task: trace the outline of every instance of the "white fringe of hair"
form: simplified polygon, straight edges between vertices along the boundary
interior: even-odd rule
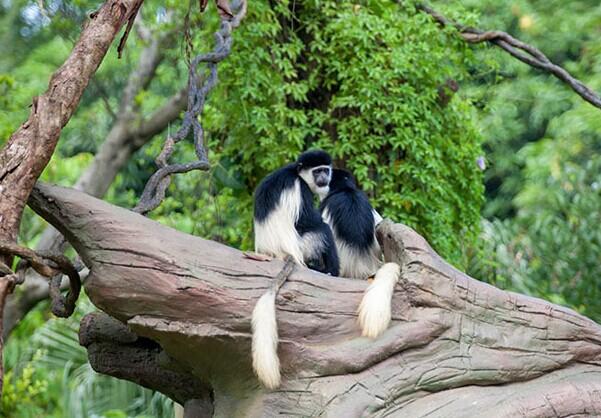
[[[386,330],[391,320],[391,305],[393,292],[400,275],[400,266],[395,263],[386,263],[377,271],[374,280],[367,289],[364,295],[358,310],[358,318],[363,337],[376,338]]]

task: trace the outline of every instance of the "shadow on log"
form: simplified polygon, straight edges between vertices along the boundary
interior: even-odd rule
[[[174,230],[125,209],[119,208],[72,189],[38,184],[28,204],[66,236],[91,270],[84,288],[95,305],[130,328],[107,325],[112,320],[101,314],[84,318],[80,334],[95,369],[162,391],[182,404],[188,397],[207,403],[206,416],[227,417],[317,416],[324,417],[516,417],[601,416],[601,326],[571,310],[538,299],[503,291],[464,275],[443,261],[421,236],[408,227],[385,221],[377,228],[387,261],[398,261],[403,271],[393,299],[393,320],[388,330],[376,341],[361,337],[355,314],[367,282],[333,277],[298,267],[281,290],[277,302],[283,381],[278,391],[263,390],[253,375],[250,360],[250,318],[254,305],[284,264],[280,261],[261,262],[249,259],[235,249]],[[119,359],[139,341],[145,342],[146,358],[136,369]],[[109,364],[114,357],[115,367],[103,369],[98,363]],[[171,381],[160,378],[168,371]]]

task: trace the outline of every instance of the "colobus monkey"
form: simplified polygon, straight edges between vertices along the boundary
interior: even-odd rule
[[[296,162],[285,166],[268,175],[259,185],[255,193],[254,219],[255,251],[283,259],[289,255],[296,263],[336,277],[339,273],[339,261],[331,229],[324,221],[313,205],[313,193],[323,196],[327,195],[332,172],[331,157],[325,151],[315,150],[302,153]],[[253,335],[252,344],[253,367],[260,381],[267,387],[272,389],[278,387],[280,382],[279,360],[277,356],[277,345],[278,341],[275,306],[275,300],[279,285],[272,288],[260,298],[253,311],[252,322]]]
[[[283,259],[289,254],[299,264],[324,273],[337,276],[339,271],[339,262],[331,231],[328,225],[324,223],[320,214],[314,207],[312,192],[325,197],[329,190],[329,185],[332,173],[331,158],[325,151],[315,150],[302,153],[296,162],[285,166],[268,175],[259,185],[255,193],[254,219],[255,251]]]
[[[394,288],[400,274],[400,266],[395,263],[382,264],[382,252],[375,236],[375,226],[383,219],[372,207],[366,195],[358,189],[351,173],[345,170],[334,169],[330,185],[329,192],[320,205],[323,219],[331,226],[340,259],[341,276],[362,279],[366,279],[375,274],[375,279],[366,291],[358,311],[359,315],[359,322],[364,336],[375,338],[387,328],[391,318],[391,300]]]

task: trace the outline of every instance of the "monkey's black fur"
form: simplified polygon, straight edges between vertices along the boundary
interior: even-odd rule
[[[315,150],[302,153],[295,163],[289,164],[273,172],[263,179],[255,191],[254,212],[255,222],[264,222],[274,211],[280,202],[281,196],[284,191],[294,189],[297,179],[300,184],[300,211],[299,216],[294,226],[301,238],[306,240],[315,237],[315,242],[305,242],[299,245],[305,248],[312,245],[319,247],[314,255],[303,260],[309,268],[335,276],[339,275],[339,260],[331,229],[322,219],[319,212],[313,207],[313,195],[308,185],[299,175],[300,170],[308,169],[324,165],[331,165],[331,157],[325,151]]]
[[[367,251],[374,245],[374,236],[375,224],[373,210],[368,198],[357,186],[351,173],[341,169],[334,169],[330,183],[330,191],[319,207],[322,214],[327,208],[327,213],[330,218],[330,222],[338,239],[351,248],[362,252]]]
[[[261,181],[255,192],[254,213],[254,219],[261,222],[265,220],[268,216],[276,207],[280,201],[280,197],[282,192],[287,189],[293,188],[295,182],[299,177],[297,173],[297,163],[291,163],[271,173]]]
[[[298,169],[316,167],[323,165],[327,165],[332,166],[332,161],[331,156],[327,153],[321,150],[311,150],[305,152],[301,154],[297,160],[296,164]]]

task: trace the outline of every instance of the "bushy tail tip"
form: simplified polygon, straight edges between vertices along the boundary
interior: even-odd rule
[[[275,291],[271,290],[262,295],[254,309],[252,315],[252,354],[253,368],[258,378],[264,386],[270,389],[276,389],[280,384],[280,366],[277,352],[278,340],[278,335],[276,319],[275,299],[276,297]]]
[[[391,305],[393,292],[400,275],[400,266],[395,263],[386,263],[378,270],[372,283],[367,289],[364,295],[358,310],[358,319],[362,331],[362,335],[371,338],[376,338],[386,330],[391,319]]]

